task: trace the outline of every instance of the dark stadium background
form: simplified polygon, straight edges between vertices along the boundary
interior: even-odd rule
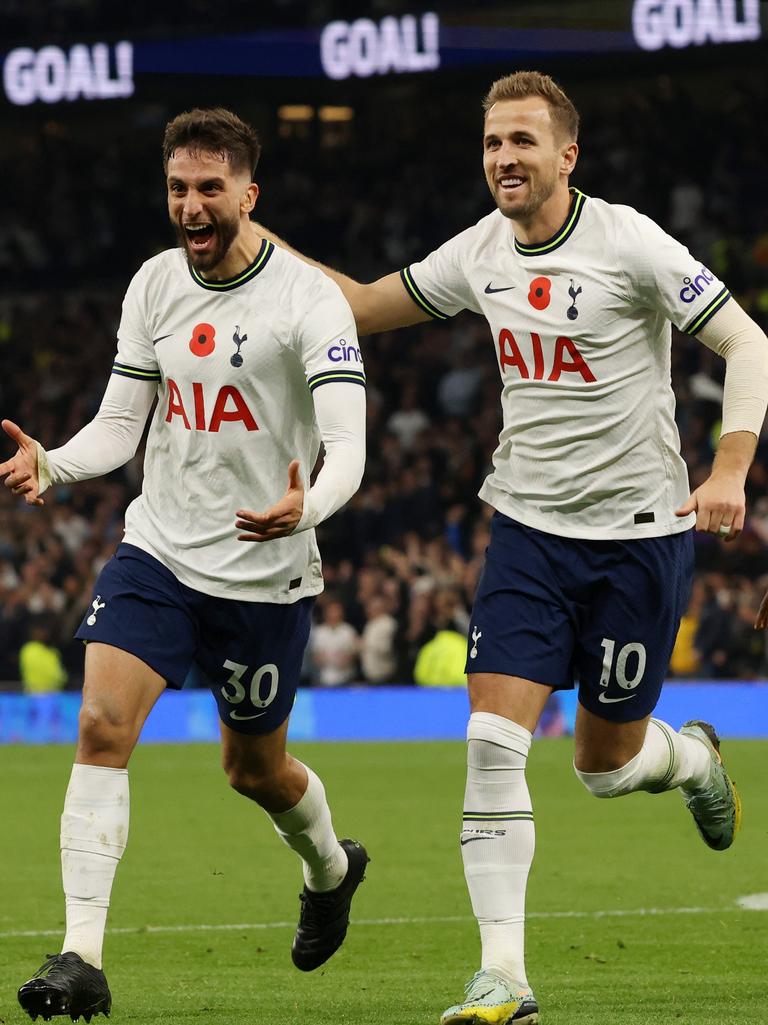
[[[183,44],[193,58],[172,74],[137,71],[131,99],[15,104],[0,94],[2,229],[0,233],[0,411],[50,448],[60,444],[95,413],[109,372],[122,293],[141,262],[173,242],[166,215],[159,141],[166,121],[184,108],[225,104],[258,127],[263,144],[257,217],[304,251],[366,280],[415,260],[492,209],[480,165],[481,99],[494,77],[522,68],[538,68],[557,77],[582,113],[581,154],[573,182],[588,194],[631,205],[657,220],[718,274],[757,321],[768,327],[768,195],[765,188],[768,88],[765,41],[659,49],[593,50],[631,29],[631,2],[599,3],[440,4],[315,2],[175,4],[8,0],[0,6],[1,50],[132,40],[159,65]],[[336,598],[358,634],[375,618],[391,616],[393,661],[382,680],[410,684],[418,652],[442,628],[464,631],[486,539],[488,512],[476,497],[498,434],[498,373],[486,324],[465,314],[450,323],[371,337],[363,342],[369,382],[369,453],[365,483],[351,504],[318,530],[328,587],[317,616]],[[123,510],[140,485],[140,455],[129,466],[101,480],[55,490],[43,510],[30,510],[0,492],[0,681],[19,688],[19,649],[32,636],[42,636],[61,652],[71,690],[82,683],[82,650],[70,637],[88,604],[95,575],[120,538]],[[501,56],[491,45],[440,71],[331,79],[303,73],[299,56],[281,74],[258,74],[267,50],[254,57],[252,74],[212,74],[220,34],[316,31],[328,21],[419,14],[436,10],[454,42],[465,28],[520,31],[520,50]],[[697,535],[697,579],[672,673],[684,677],[751,680],[766,675],[766,641],[751,625],[768,581],[768,446],[763,438],[748,483],[748,526],[735,544]],[[723,364],[697,342],[675,332],[673,365],[681,439],[694,487],[708,472],[718,428]],[[579,53],[524,52],[534,39],[565,47],[573,31],[595,33]],[[756,10],[768,25],[767,4],[735,4],[740,18]],[[354,659],[350,679],[380,683]],[[318,684],[318,669],[308,660],[304,682]]]

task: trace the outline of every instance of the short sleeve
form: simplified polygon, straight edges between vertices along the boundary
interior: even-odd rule
[[[302,290],[302,310],[296,335],[296,343],[310,390],[331,382],[348,383],[365,386],[365,373],[353,313],[339,287],[318,270],[311,273],[314,279],[309,288]]]
[[[135,379],[142,379],[156,382],[160,380],[160,374],[155,354],[153,342],[147,325],[146,310],[146,268],[142,267],[132,280],[125,294],[118,334],[117,354],[112,369],[112,373]]]
[[[627,287],[631,299],[640,305],[660,312],[682,332],[693,335],[701,330],[730,297],[730,292],[716,276],[692,256],[686,247],[666,233],[652,220],[624,207],[628,216],[617,224],[618,234],[619,264],[627,280]]]
[[[400,272],[404,286],[415,303],[434,319],[445,320],[465,309],[481,312],[467,279],[465,263],[469,255],[474,228],[470,228],[449,240],[420,262],[412,264]]]

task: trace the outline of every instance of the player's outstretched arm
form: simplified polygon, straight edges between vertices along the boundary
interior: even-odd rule
[[[39,445],[34,439],[24,433],[20,427],[10,420],[2,420],[2,429],[18,447],[14,456],[0,464],[0,477],[5,477],[3,483],[13,494],[24,498],[25,502],[30,505],[42,506],[45,502],[40,496],[41,490],[38,469],[38,455]]]
[[[96,416],[62,447],[47,452],[34,440],[9,421],[3,421],[3,429],[20,445],[16,455],[10,460],[0,465],[0,474],[9,473],[4,483],[16,494],[22,495],[28,504],[43,505],[41,495],[50,484],[70,483],[103,475],[125,464],[135,453],[156,394],[156,385],[152,382],[127,378],[112,374]]]
[[[308,257],[291,247],[288,243],[260,224],[253,223],[258,234],[268,239],[308,264],[321,270],[339,286],[353,312],[359,336],[412,325],[429,320],[429,315],[416,304],[407,291],[398,272],[387,275],[371,283],[363,283]]]

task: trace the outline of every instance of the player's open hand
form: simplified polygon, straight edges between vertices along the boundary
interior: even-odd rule
[[[238,535],[237,539],[244,541],[267,541],[290,535],[299,523],[303,512],[305,491],[299,472],[300,464],[298,460],[293,460],[288,467],[288,486],[284,495],[277,503],[263,514],[241,509],[236,511],[236,528],[247,532]]]
[[[18,446],[16,454],[8,460],[0,464],[0,478],[5,477],[4,484],[14,495],[23,496],[27,504],[40,506],[44,505],[44,500],[39,495],[39,483],[37,446],[35,440],[25,434],[18,425],[8,420],[2,420],[2,429]]]
[[[714,534],[730,542],[740,533],[744,526],[746,504],[743,480],[738,474],[726,474],[715,471],[699,488],[695,489],[685,504],[675,512],[678,518],[696,512],[696,529]]]

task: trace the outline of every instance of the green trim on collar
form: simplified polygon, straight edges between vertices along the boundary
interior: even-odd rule
[[[192,265],[188,263],[190,273],[196,284],[206,289],[219,292],[233,289],[253,279],[264,267],[270,258],[275,248],[274,244],[263,238],[261,247],[253,262],[240,274],[233,278],[217,282],[209,282],[199,274]]]
[[[587,196],[575,188],[570,188],[573,198],[569,214],[561,228],[549,239],[544,242],[533,245],[522,244],[515,237],[514,246],[517,253],[524,256],[535,256],[548,254],[566,242],[575,229],[585,203]]]

